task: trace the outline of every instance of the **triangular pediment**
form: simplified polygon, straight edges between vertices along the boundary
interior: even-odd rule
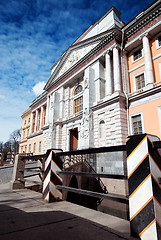
[[[58,73],[56,77],[56,79],[66,72],[69,69],[74,65],[80,60],[93,49],[95,48],[98,43],[97,41],[97,43],[93,43],[89,45],[85,46],[82,46],[78,48],[74,49],[72,49],[70,53],[66,57],[63,62],[61,68]]]
[[[47,90],[51,85],[52,87],[53,83],[63,76],[68,72],[77,67],[81,61],[81,59],[84,60],[86,56],[94,51],[104,38],[109,36],[113,31],[116,26],[119,28],[121,27],[120,16],[120,12],[116,9],[112,7],[105,15],[94,24],[89,27],[64,53],[61,57],[52,68],[51,67],[52,72],[51,76],[46,85],[44,89]]]
[[[91,39],[87,41],[79,42],[81,43],[71,45],[59,60],[53,67],[52,70],[52,74],[50,78],[45,87],[46,90],[51,85],[60,77],[75,65],[83,58],[92,50],[101,42],[102,38],[98,37],[100,38],[95,39]]]

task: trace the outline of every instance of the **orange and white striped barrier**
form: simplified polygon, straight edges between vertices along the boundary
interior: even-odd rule
[[[47,202],[51,202],[59,200],[62,200],[62,191],[58,189],[56,189],[56,185],[62,185],[62,179],[57,173],[58,171],[62,171],[63,163],[61,158],[60,157],[56,157],[56,153],[57,153],[63,150],[59,150],[56,149],[52,150],[47,150],[45,164],[44,174],[43,189],[43,199],[47,201]]]
[[[159,178],[161,178],[161,157],[157,149],[152,148],[152,142],[160,140],[156,137],[151,135],[143,134],[128,137],[126,145],[127,145],[127,167],[128,173],[129,195],[129,203],[130,219],[131,235],[139,237],[143,240],[156,240],[161,239],[161,188],[159,184]]]

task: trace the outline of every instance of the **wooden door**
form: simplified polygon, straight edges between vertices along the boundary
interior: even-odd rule
[[[75,150],[77,150],[78,146],[78,129],[77,128],[75,129],[70,130],[70,151]]]

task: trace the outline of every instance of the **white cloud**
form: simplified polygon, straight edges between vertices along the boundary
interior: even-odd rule
[[[32,88],[32,89],[36,96],[39,96],[43,91],[44,85],[45,87],[45,82],[43,81],[38,83]]]

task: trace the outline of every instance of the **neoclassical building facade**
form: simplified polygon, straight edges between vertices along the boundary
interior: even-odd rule
[[[29,134],[27,137],[27,152],[32,152],[35,154],[45,153],[48,148],[60,148],[66,151],[87,148],[125,144],[126,136],[146,132],[161,137],[161,29],[161,1],[157,0],[151,5],[139,14],[127,24],[123,23],[120,18],[121,14],[116,8],[112,7],[104,16],[91,26],[63,53],[61,57],[51,68],[51,75],[44,88],[44,92],[32,102],[30,107],[31,111],[31,117]],[[20,143],[20,152],[21,150],[21,141]]]

